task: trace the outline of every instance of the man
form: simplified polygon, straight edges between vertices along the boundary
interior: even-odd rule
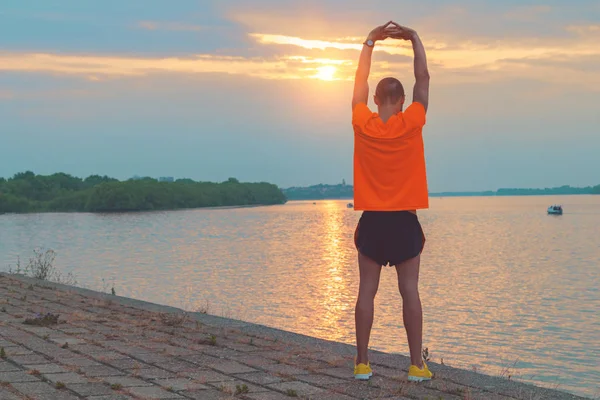
[[[352,120],[355,141],[354,164],[354,209],[363,211],[355,233],[355,243],[359,254],[360,286],[355,312],[357,347],[357,354],[354,373],[356,379],[368,380],[373,374],[368,358],[368,347],[374,312],[374,299],[378,289],[382,265],[396,266],[399,290],[403,300],[403,318],[409,344],[411,360],[408,376],[409,381],[431,380],[432,375],[422,357],[422,311],[418,288],[420,257],[425,242],[425,238],[415,210],[428,208],[428,195],[422,129],[425,124],[429,93],[429,76],[423,44],[415,31],[390,21],[385,25],[375,28],[369,35],[363,46],[356,75],[352,105],[353,111]],[[377,85],[374,101],[378,108],[378,113],[371,112],[367,106],[369,91],[368,82],[374,45],[387,38],[410,40],[414,51],[414,72],[416,80],[413,92],[413,103],[403,112],[405,93],[402,85],[396,78],[385,78]]]

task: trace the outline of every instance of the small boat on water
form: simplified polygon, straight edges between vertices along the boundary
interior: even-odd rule
[[[347,208],[353,208],[354,207],[353,203],[348,203],[347,206]]]
[[[553,205],[547,208],[549,209],[547,210],[548,214],[557,215],[562,215],[563,213],[563,209],[561,205]]]

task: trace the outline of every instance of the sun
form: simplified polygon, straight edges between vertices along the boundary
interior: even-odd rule
[[[317,73],[313,77],[321,80],[330,81],[334,80],[335,74],[337,72],[337,68],[334,66],[330,65],[327,65],[316,68]]]

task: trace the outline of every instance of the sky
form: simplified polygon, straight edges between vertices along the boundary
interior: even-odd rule
[[[362,44],[371,29],[390,20],[416,29],[426,46],[431,77],[428,119],[424,134],[430,191],[492,190],[503,187],[587,186],[600,184],[600,2],[596,0],[548,1],[336,0],[302,1],[268,0],[105,0],[96,2],[76,0],[2,0],[0,16],[0,177],[28,170],[41,174],[64,172],[83,177],[96,173],[126,179],[134,175],[220,181],[235,177],[242,181],[268,181],[284,187],[352,181],[353,137],[351,123],[351,101],[354,73]],[[371,93],[380,78],[393,75],[403,81],[410,102],[413,83],[412,50],[407,42],[388,40],[376,46],[370,82]],[[376,109],[370,96],[369,106]]]

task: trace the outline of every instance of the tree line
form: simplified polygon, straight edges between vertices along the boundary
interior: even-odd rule
[[[254,183],[242,183],[233,177],[222,183],[206,182],[197,182],[190,179],[181,179],[170,182],[163,182],[153,178],[130,179],[122,181],[106,176],[92,175],[84,179],[64,173],[57,173],[50,175],[37,175],[30,171],[15,174],[11,179],[0,178],[0,213],[61,212],[114,212],[168,210],[191,208],[233,206],[265,205],[282,204],[288,200],[277,186],[266,182]]]
[[[344,184],[330,185],[322,184],[306,187],[293,187],[282,190],[288,199],[293,200],[312,200],[335,199],[352,199],[354,194],[353,191],[353,186]]]

